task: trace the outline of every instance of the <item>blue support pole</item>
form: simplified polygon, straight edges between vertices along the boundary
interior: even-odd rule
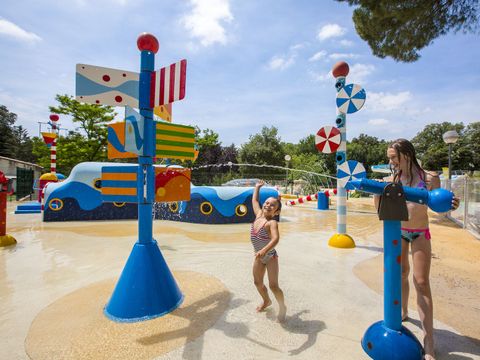
[[[374,323],[367,329],[361,341],[362,348],[373,360],[421,360],[423,357],[423,347],[413,333],[401,324],[401,221],[384,220],[384,313],[384,320]]]
[[[329,208],[329,196],[326,195],[324,191],[321,191],[317,193],[317,209],[320,210],[328,210]]]
[[[138,164],[139,168],[137,182],[138,208],[138,240],[135,244],[124,268],[110,300],[104,310],[105,315],[112,320],[122,322],[133,322],[151,319],[169,313],[178,307],[183,301],[183,296],[161,253],[157,243],[153,238],[153,203],[155,195],[155,174],[153,164],[153,158],[155,154],[156,135],[153,117],[153,110],[150,106],[150,84],[151,74],[154,70],[154,56],[158,48],[158,42],[151,34],[142,34],[137,42],[141,51],[141,68],[139,90],[140,113],[144,118],[144,154],[138,156]]]
[[[393,330],[400,331],[401,327],[401,240],[401,221],[396,221],[384,220],[384,227],[384,314],[385,326]]]
[[[383,195],[382,200],[386,205],[380,205],[379,214],[384,223],[384,320],[372,324],[366,331],[361,342],[363,349],[374,360],[421,360],[423,357],[421,344],[411,332],[401,324],[401,221],[408,217],[406,206],[406,201],[410,201],[428,205],[433,210],[439,212],[447,212],[452,206],[453,193],[444,189],[435,189],[431,191],[417,188],[403,187],[398,184],[388,183],[365,179],[351,180],[348,184],[362,191],[379,195]]]

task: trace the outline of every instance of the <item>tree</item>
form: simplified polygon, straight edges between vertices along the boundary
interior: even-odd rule
[[[320,154],[318,150],[315,146],[315,135],[311,134],[304,138],[300,139],[298,145],[297,144],[298,153],[309,154],[316,154],[314,155]]]
[[[12,135],[13,131],[12,129],[17,118],[16,114],[10,112],[4,105],[0,105],[0,156],[12,157],[12,146],[13,148]]]
[[[223,166],[229,162],[236,163],[238,152],[233,144],[227,147],[223,147],[219,141],[219,135],[211,129],[206,129],[202,130],[196,126],[195,135],[195,142],[199,153],[198,157],[194,163],[188,162],[184,165],[187,167],[192,167],[195,169],[192,174],[192,181],[197,184],[219,185],[224,182],[229,180],[233,175],[231,166]]]
[[[479,0],[423,0],[419,1],[399,0],[337,0],[357,7],[352,14],[356,30],[360,37],[368,43],[374,55],[384,59],[388,55],[397,61],[408,62],[416,61],[420,56],[418,51],[429,45],[434,39],[451,31],[457,32],[461,30],[465,32],[473,32],[477,30],[478,24]]]
[[[32,152],[33,148],[33,143],[31,139],[28,134],[27,130],[20,125],[18,126],[14,126],[12,130],[12,138],[14,143],[12,147],[12,156],[13,158],[32,163],[37,161]]]
[[[355,160],[363,164],[370,177],[372,175],[371,166],[374,165],[386,163],[386,151],[388,145],[386,141],[377,139],[378,138],[364,134],[360,134],[358,138],[354,138],[351,142],[347,144],[347,155],[348,159]]]
[[[420,132],[412,139],[412,143],[416,149],[417,155],[422,162],[422,167],[429,170],[440,170],[444,167],[448,166],[448,146],[443,140],[443,134],[449,130],[456,130],[460,136],[459,142],[452,147],[452,167],[460,170],[460,159],[458,155],[462,153],[462,157],[470,157],[463,151],[467,141],[463,135],[464,125],[461,123],[453,124],[449,122],[444,122],[442,123],[432,124],[426,125],[424,129]]]
[[[82,139],[74,134],[70,139],[74,141],[79,147],[75,151],[81,151],[82,156],[77,159],[81,162],[88,161],[103,161],[107,159],[107,123],[113,120],[116,115],[112,107],[106,106],[81,103],[67,95],[57,95],[55,99],[61,104],[57,107],[49,106],[50,111],[57,114],[64,114],[72,116],[72,121],[79,125],[84,134],[81,134]],[[60,140],[57,145],[60,146]]]
[[[11,113],[5,106],[0,105],[0,156],[8,157],[28,162],[35,162],[35,158],[32,153],[32,142],[26,130],[22,125],[16,126],[14,125],[17,119],[17,115],[15,113]]]
[[[480,169],[480,122],[475,122],[470,124],[466,127],[462,138],[458,139],[461,144],[466,143],[465,147],[469,149],[468,150],[470,156],[466,157],[467,161],[462,165],[462,169],[474,170],[475,169]]]
[[[219,135],[212,130],[207,128],[202,131],[196,126],[196,132],[195,140],[199,154],[197,159],[195,163],[197,165],[195,166],[211,164],[216,164],[218,159],[221,154],[221,144],[218,139]]]
[[[45,169],[50,169],[50,150],[47,146],[42,138],[38,137],[32,137],[32,154],[35,159],[35,163],[41,166]],[[57,170],[63,174],[63,169],[57,166]],[[57,161],[61,158],[57,155]],[[59,144],[63,143],[62,140]]]
[[[278,134],[278,129],[272,126],[270,128],[263,126],[260,134],[250,135],[249,141],[241,146],[239,153],[239,158],[242,163],[258,165],[268,165],[285,166],[285,162],[284,158],[285,154],[281,144],[281,140]],[[242,167],[241,172],[245,175],[259,174],[258,167]],[[266,167],[265,170],[261,170],[264,174],[275,175],[283,174],[283,170],[274,169]]]

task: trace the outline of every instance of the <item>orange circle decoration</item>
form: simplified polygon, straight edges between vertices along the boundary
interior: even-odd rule
[[[50,200],[48,204],[50,210],[55,211],[59,211],[63,208],[64,204],[62,200],[58,198],[54,198]]]
[[[162,198],[166,195],[166,191],[165,187],[159,187],[156,192],[156,196]]]
[[[213,210],[213,206],[212,205],[210,202],[204,202],[200,204],[200,209],[201,213],[205,215],[209,215],[211,214]]]

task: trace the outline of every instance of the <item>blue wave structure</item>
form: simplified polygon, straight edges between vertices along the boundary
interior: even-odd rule
[[[121,219],[138,219],[137,203],[103,203],[101,193],[101,172],[103,166],[129,166],[138,164],[117,163],[85,162],[75,166],[67,179],[61,182],[47,184],[45,191],[45,203],[43,217],[44,221],[110,220]],[[251,203],[254,187],[234,187],[222,186],[216,187],[191,185],[191,200],[171,203],[155,203],[155,219],[207,224],[249,223],[255,219]],[[269,197],[279,197],[277,189],[264,186],[260,191],[260,202],[262,203]]]
[[[190,201],[182,201],[178,203],[161,204],[157,204],[155,208],[155,218],[160,219],[187,222],[194,223],[213,224],[249,223],[254,221],[255,217],[251,202],[254,188],[242,187],[230,187],[222,186],[218,187],[200,186],[192,186],[191,191],[191,197]],[[277,189],[265,187],[260,190],[260,203],[263,203],[267,198],[272,197],[278,198],[279,194]]]
[[[101,170],[103,166],[113,165],[116,166],[127,166],[133,164],[90,162],[85,162],[75,166],[67,179],[61,182],[47,184],[44,197],[45,201],[43,216],[43,221],[68,221],[101,220],[130,219],[137,219],[137,204],[125,203],[103,203],[101,195]]]

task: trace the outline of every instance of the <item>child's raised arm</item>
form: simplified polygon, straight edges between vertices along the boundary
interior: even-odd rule
[[[255,187],[252,198],[252,205],[255,216],[257,216],[261,209],[259,201],[259,192],[260,188],[264,185],[265,181],[261,180],[255,185]]]

